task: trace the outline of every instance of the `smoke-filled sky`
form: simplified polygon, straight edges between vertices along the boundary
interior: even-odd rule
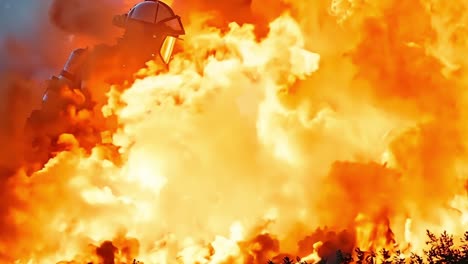
[[[0,0],[0,37],[2,45],[0,50],[1,66],[4,67],[9,64],[5,46],[5,41],[8,36],[14,36],[15,38],[26,39],[29,37],[34,37],[37,33],[34,28],[38,20],[41,20],[41,16],[45,16],[43,10],[47,7],[42,3],[46,2],[50,2],[50,0],[44,1],[24,0],[20,1]]]
[[[111,1],[107,0],[91,1],[25,0],[20,1],[0,0],[0,31],[1,49],[0,53],[3,71],[5,67],[25,70],[28,69],[32,75],[43,78],[65,62],[68,53],[74,48],[89,44],[98,40],[109,41],[109,36],[116,32],[111,25],[111,16],[125,7],[122,1]],[[102,23],[107,19],[110,23]]]
[[[35,21],[37,21],[38,17],[41,16],[41,12],[36,12],[45,8],[44,2],[50,2],[50,0],[45,1],[25,0],[19,1],[5,0],[1,0],[0,3],[0,23],[2,26],[0,29],[0,34],[3,38],[7,33],[12,33],[16,35],[24,36],[28,34],[30,29],[34,26]]]

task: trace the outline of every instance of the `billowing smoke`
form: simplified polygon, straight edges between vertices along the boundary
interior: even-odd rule
[[[113,1],[111,0],[101,0],[97,1],[93,0],[53,0],[50,7],[49,14],[52,23],[60,29],[68,33],[77,34],[84,34],[100,38],[112,36],[114,31],[111,23],[113,16],[122,11],[122,8],[125,4],[124,0]]]

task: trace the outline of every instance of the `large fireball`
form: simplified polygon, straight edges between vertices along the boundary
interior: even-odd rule
[[[28,176],[21,170],[5,182],[7,188],[0,196],[4,202],[1,213],[0,263],[132,263],[133,259],[146,263],[262,263],[282,253],[291,253],[308,260],[319,260],[337,249],[350,250],[355,246],[365,250],[378,250],[387,247],[407,253],[424,249],[425,229],[461,234],[468,225],[467,168],[467,62],[467,17],[460,11],[468,7],[463,1],[357,1],[353,0],[317,1],[284,0],[274,5],[258,0],[238,10],[250,10],[242,19],[252,23],[229,23],[227,27],[217,26],[225,20],[241,21],[241,16],[227,16],[225,12],[237,12],[233,7],[211,5],[206,1],[190,1],[192,12],[180,1],[172,1],[185,12],[187,33],[183,42],[183,51],[177,54],[166,71],[151,62],[136,74],[134,82],[125,86],[96,84],[95,91],[108,90],[96,116],[89,112],[80,116],[99,124],[103,117],[116,119],[118,130],[101,131],[107,143],[95,146],[90,153],[83,149],[71,134],[63,134],[59,139],[69,147],[49,161],[42,170]],[[209,7],[219,12],[210,14]]]

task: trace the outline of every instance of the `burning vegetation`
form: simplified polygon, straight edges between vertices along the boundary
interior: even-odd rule
[[[8,103],[2,105],[1,113],[6,117],[0,140],[5,143],[1,152],[0,263],[104,263],[318,263],[403,263],[403,259],[417,263],[467,263],[468,216],[467,87],[468,17],[463,11],[468,7],[466,1],[412,0],[359,1],[354,0],[301,1],[284,0],[275,5],[266,0],[238,1],[176,1],[167,1],[181,16],[187,33],[167,69],[151,60],[143,67],[130,73],[123,70],[120,58],[109,55],[94,58],[98,66],[88,73],[87,96],[93,97],[93,105],[82,106],[83,92],[65,85],[58,90],[67,100],[53,121],[45,121],[23,134],[23,117],[28,107],[19,99],[33,83],[4,71]],[[68,33],[99,35],[109,15],[108,11],[128,8],[132,1],[122,1],[120,6],[86,8],[96,1],[53,1],[50,12],[52,23]],[[41,143],[35,150],[25,143],[31,134],[40,135]],[[63,10],[76,10],[74,16],[63,16]],[[26,153],[23,159],[12,157],[12,153]],[[443,235],[438,238],[425,230]],[[99,50],[99,46],[91,46],[89,50]]]

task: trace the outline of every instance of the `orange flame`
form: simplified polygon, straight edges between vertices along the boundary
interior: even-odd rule
[[[99,117],[116,118],[116,129],[100,131],[105,143],[94,146],[89,155],[72,134],[63,134],[60,141],[68,147],[30,178],[20,172],[8,181],[9,192],[1,195],[10,200],[4,224],[10,231],[0,239],[0,261],[12,263],[55,263],[62,261],[117,263],[131,263],[135,258],[145,263],[261,263],[290,251],[305,260],[317,261],[339,249],[350,251],[357,245],[363,249],[399,248],[405,252],[423,249],[426,229],[461,233],[468,223],[466,132],[465,66],[467,48],[463,25],[467,18],[458,12],[465,5],[463,1],[338,1],[283,1],[285,5],[271,6],[259,0],[252,3],[252,16],[267,8],[260,21],[270,20],[268,34],[259,39],[254,24],[239,25],[232,22],[226,32],[191,18],[182,52],[176,55],[167,72],[151,62],[137,74],[138,79],[127,88],[111,86],[99,110]],[[84,120],[103,121],[88,113],[76,116]],[[116,153],[108,145],[119,148]]]

